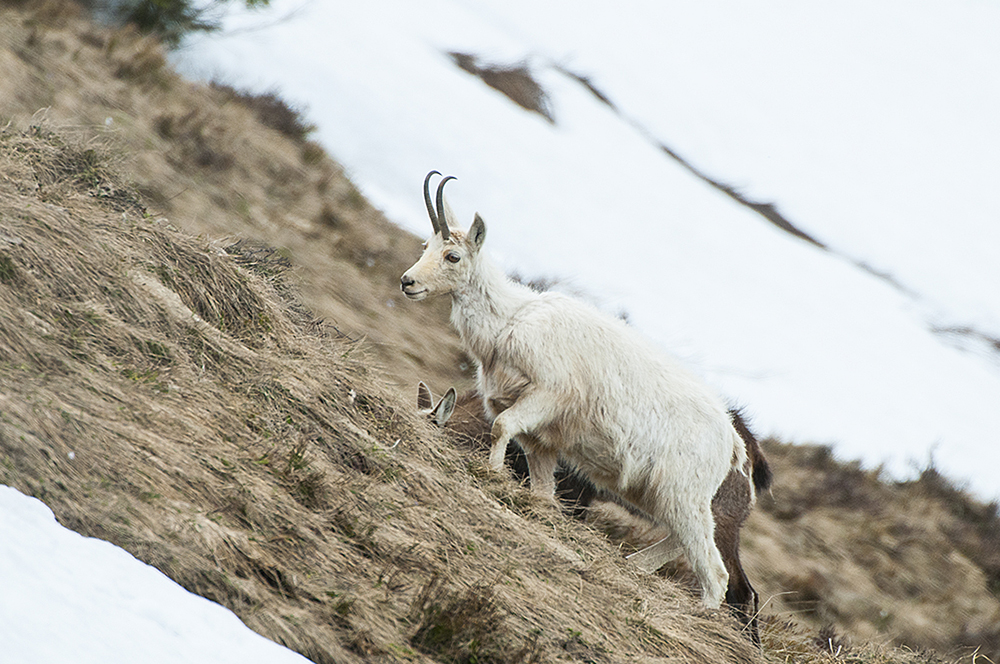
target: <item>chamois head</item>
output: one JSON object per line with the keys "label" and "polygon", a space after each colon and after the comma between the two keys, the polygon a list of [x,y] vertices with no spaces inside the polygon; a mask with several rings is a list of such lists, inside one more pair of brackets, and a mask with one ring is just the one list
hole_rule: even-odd
{"label": "chamois head", "polygon": [[453,176],[444,177],[438,185],[436,196],[436,206],[432,204],[429,187],[432,176],[441,174],[432,170],[424,179],[424,200],[435,234],[427,240],[422,257],[401,276],[401,289],[409,299],[420,300],[430,295],[451,293],[467,281],[471,266],[485,239],[485,224],[477,212],[468,233],[451,227],[449,222],[453,216],[444,199],[443,192],[444,186]]}

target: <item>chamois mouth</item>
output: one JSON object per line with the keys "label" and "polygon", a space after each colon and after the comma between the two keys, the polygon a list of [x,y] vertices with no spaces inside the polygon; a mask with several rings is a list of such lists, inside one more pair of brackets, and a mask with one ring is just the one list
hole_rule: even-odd
{"label": "chamois mouth", "polygon": [[403,287],[403,292],[406,297],[411,300],[420,300],[424,299],[427,295],[427,288],[422,288],[418,290],[410,290],[406,287]]}

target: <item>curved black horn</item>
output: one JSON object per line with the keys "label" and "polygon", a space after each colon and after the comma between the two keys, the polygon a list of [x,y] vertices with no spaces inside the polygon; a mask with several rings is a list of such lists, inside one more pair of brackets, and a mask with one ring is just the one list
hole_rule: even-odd
{"label": "curved black horn", "polygon": [[436,197],[436,203],[437,213],[442,239],[447,240],[450,236],[450,231],[448,226],[443,193],[444,186],[449,180],[458,179],[454,176],[447,176],[442,179],[438,186]]}
{"label": "curved black horn", "polygon": [[440,232],[439,221],[434,209],[429,190],[429,183],[432,176],[437,175],[441,175],[441,173],[435,170],[432,170],[426,175],[423,186],[424,197],[426,208],[430,218],[435,235]]}

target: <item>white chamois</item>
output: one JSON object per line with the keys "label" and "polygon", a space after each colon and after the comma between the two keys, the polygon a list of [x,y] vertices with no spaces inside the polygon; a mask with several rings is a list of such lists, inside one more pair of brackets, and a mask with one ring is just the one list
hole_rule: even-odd
{"label": "white chamois", "polygon": [[493,420],[489,467],[501,471],[508,439],[516,437],[526,453],[532,490],[552,500],[555,470],[559,457],[573,465],[598,488],[613,492],[667,528],[673,535],[653,546],[645,557],[668,558],[674,546],[680,545],[700,583],[704,606],[718,608],[726,591],[728,574],[713,538],[714,525],[711,507],[713,496],[732,468],[741,472],[747,458],[744,443],[736,431],[722,399],[671,357],[658,350],[625,323],[575,299],[556,293],[538,293],[507,278],[482,251],[486,226],[477,212],[468,233],[453,227],[453,217],[443,197],[444,177],[437,189],[436,212],[428,189],[433,170],[424,181],[424,197],[434,230],[420,258],[401,278],[402,291],[412,301],[446,293],[452,296],[451,319],[468,353],[478,364],[478,385],[487,415]]}

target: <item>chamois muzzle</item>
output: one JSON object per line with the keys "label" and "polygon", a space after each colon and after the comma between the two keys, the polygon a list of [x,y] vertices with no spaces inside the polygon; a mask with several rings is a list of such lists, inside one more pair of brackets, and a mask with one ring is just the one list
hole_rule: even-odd
{"label": "chamois muzzle", "polygon": [[407,298],[413,300],[420,300],[427,296],[427,289],[417,287],[417,283],[415,279],[407,273],[403,274],[400,281],[402,291]]}

